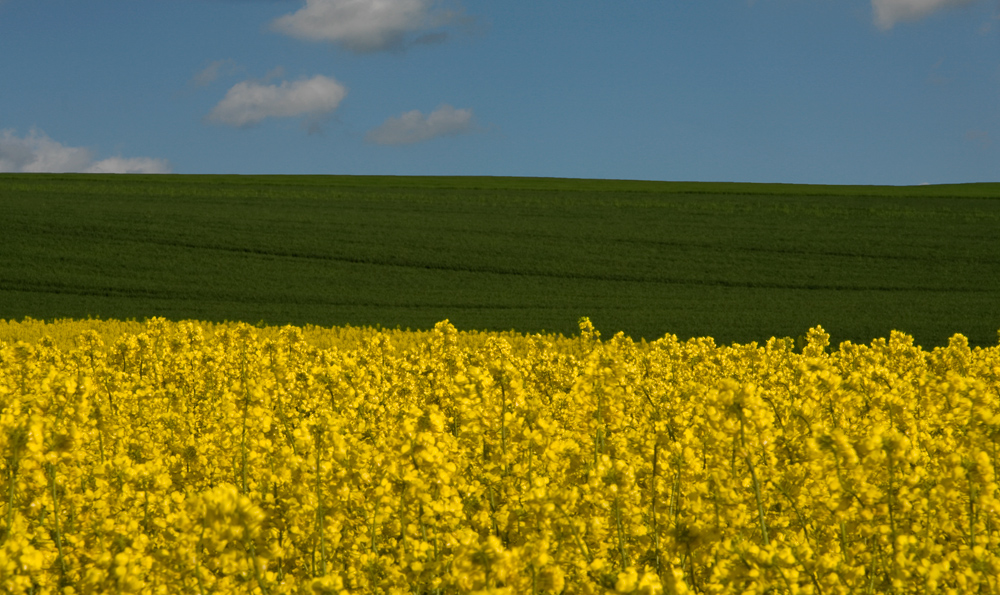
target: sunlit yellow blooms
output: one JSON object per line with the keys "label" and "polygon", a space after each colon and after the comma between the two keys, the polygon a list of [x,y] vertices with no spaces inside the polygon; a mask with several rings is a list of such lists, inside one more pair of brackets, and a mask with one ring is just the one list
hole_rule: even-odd
{"label": "sunlit yellow blooms", "polygon": [[282,593],[703,594],[1000,593],[1000,348],[974,349],[958,334],[944,347],[925,352],[902,332],[866,345],[843,344],[834,350],[822,328],[811,329],[801,343],[775,338],[764,344],[719,346],[710,338],[635,343],[620,333],[606,340],[584,318],[579,337],[460,332],[446,322],[422,332],[206,324],[153,319],[145,323],[112,321],[0,322],[0,591],[7,593]]}

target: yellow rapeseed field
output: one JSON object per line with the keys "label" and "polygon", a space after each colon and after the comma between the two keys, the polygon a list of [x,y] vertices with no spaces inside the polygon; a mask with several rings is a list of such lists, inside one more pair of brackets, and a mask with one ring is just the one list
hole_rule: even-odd
{"label": "yellow rapeseed field", "polygon": [[479,593],[502,594],[607,593],[1000,593],[1000,502],[996,480],[1000,434],[1000,348],[974,349],[958,334],[945,347],[926,352],[901,332],[865,345],[830,346],[822,328],[811,329],[801,349],[785,338],[751,345],[718,346],[709,338],[636,343],[621,335],[603,340],[585,318],[578,338],[459,332],[446,321],[425,332],[207,325],[153,319],[145,323],[75,321],[0,324],[0,591],[7,593]]}

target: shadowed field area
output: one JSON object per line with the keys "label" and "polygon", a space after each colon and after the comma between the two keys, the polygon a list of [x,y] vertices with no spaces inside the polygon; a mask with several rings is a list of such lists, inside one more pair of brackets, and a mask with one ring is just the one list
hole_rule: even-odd
{"label": "shadowed field area", "polygon": [[773,336],[795,336],[822,324],[833,341],[869,342],[895,329],[911,334],[924,346],[944,345],[954,332],[967,335],[972,345],[996,345],[1000,319],[1000,184],[903,187],[688,183],[467,177],[151,176],[0,174],[0,318],[164,318],[221,321],[428,328],[445,318],[461,329],[576,332],[579,317],[588,316],[606,337],[620,330],[634,338],[712,336],[720,343],[762,341]]}

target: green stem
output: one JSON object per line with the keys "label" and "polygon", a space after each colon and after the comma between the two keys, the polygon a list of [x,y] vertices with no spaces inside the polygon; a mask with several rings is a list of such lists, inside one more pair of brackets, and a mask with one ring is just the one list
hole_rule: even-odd
{"label": "green stem", "polygon": [[326,568],[325,564],[326,560],[324,517],[323,510],[323,502],[321,492],[321,431],[318,427],[316,430],[316,486],[317,508],[317,526],[319,534],[321,559],[320,562],[320,568],[321,576],[326,576]]}
{"label": "green stem", "polygon": [[247,424],[250,394],[244,383],[244,398],[242,416],[241,451],[241,475],[242,495],[247,495],[248,490],[247,471],[248,467],[247,444]]}
{"label": "green stem", "polygon": [[615,504],[615,511],[617,530],[619,551],[621,562],[621,567],[623,571],[628,565],[624,545],[624,532],[621,519],[619,499],[616,497],[614,504]]}
{"label": "green stem", "polygon": [[776,488],[779,493],[788,501],[790,506],[801,524],[804,534],[807,540],[811,540],[810,533],[808,527],[808,521],[799,509],[794,500],[791,496],[782,486],[775,483],[770,484]]}
{"label": "green stem", "polygon": [[421,536],[422,540],[426,543],[428,541],[427,537],[426,528],[424,521],[424,511],[422,501],[418,505],[418,518],[420,526]]}
{"label": "green stem", "polygon": [[62,544],[61,529],[59,519],[59,513],[58,498],[56,486],[56,476],[55,465],[51,464],[47,464],[49,475],[52,499],[53,501],[53,514],[55,529],[59,564],[62,577],[65,578],[66,568]]}
{"label": "green stem", "polygon": [[253,569],[254,576],[257,583],[264,595],[269,595],[269,590],[265,584],[259,570],[256,560],[255,544],[251,540],[248,545],[247,556],[248,554],[249,561]]}
{"label": "green stem", "polygon": [[657,518],[657,489],[658,455],[658,442],[654,444],[653,460],[652,479],[651,515],[653,539],[654,541],[655,567],[657,575],[660,576],[660,563],[659,540]]}
{"label": "green stem", "polygon": [[12,444],[12,451],[10,459],[10,476],[8,490],[8,501],[5,530],[1,543],[5,542],[10,535],[13,521],[14,499],[17,483],[17,477],[19,469],[21,456],[21,451],[27,440],[27,429],[22,426],[13,431],[10,440]]}
{"label": "green stem", "polygon": [[147,480],[143,486],[144,501],[143,508],[144,515],[143,522],[143,526],[144,530],[148,535],[149,531],[149,490],[151,481]]}
{"label": "green stem", "polygon": [[499,531],[495,516],[496,510],[493,494],[493,488],[492,484],[488,484],[488,494],[490,509],[490,514],[491,522],[494,534],[499,538],[501,537]]}
{"label": "green stem", "polygon": [[682,469],[681,465],[682,461],[679,461],[673,488],[671,494],[669,513],[674,519],[674,528],[676,532],[679,521],[679,517],[681,505],[680,491],[681,473]]}
{"label": "green stem", "polygon": [[846,530],[845,525],[842,519],[839,521],[840,533],[840,537],[842,549],[842,557],[845,564],[847,563],[847,555],[848,547],[847,549]]}
{"label": "green stem", "polygon": [[894,489],[895,469],[894,461],[890,452],[888,459],[889,472],[888,501],[888,510],[890,521],[892,540],[891,544],[893,553],[893,558],[892,562],[894,566],[897,562],[897,531],[894,511],[895,497]]}
{"label": "green stem", "polygon": [[375,526],[376,522],[377,512],[378,505],[376,500],[375,505],[373,510],[370,528],[370,553],[374,554],[376,551],[376,535]]}
{"label": "green stem", "polygon": [[746,446],[745,431],[744,429],[745,425],[741,411],[740,419],[741,423],[740,432],[743,448],[746,453],[745,458],[750,471],[755,495],[762,535],[763,542],[765,546],[769,545],[769,539],[763,509],[760,487],[750,453]]}
{"label": "green stem", "polygon": [[8,503],[5,527],[3,539],[0,543],[1,545],[8,538],[11,532],[13,517],[13,510],[16,481],[16,467],[12,472],[8,493]]}
{"label": "green stem", "polygon": [[977,491],[972,479],[971,474],[969,474],[969,484],[970,500],[969,505],[970,527],[970,548],[974,548],[976,544],[975,526],[977,521],[976,516],[977,516],[975,502]]}
{"label": "green stem", "polygon": [[503,456],[503,462],[504,474],[506,475],[507,471],[506,444],[506,429],[505,425],[506,399],[504,381],[503,362],[501,359],[500,385],[501,391],[501,413],[500,428],[501,448]]}
{"label": "green stem", "polygon": [[585,543],[580,536],[576,526],[570,521],[569,516],[563,508],[559,507],[559,511],[560,511],[572,530],[575,539],[579,548],[584,554],[588,563],[593,563],[593,558]]}
{"label": "green stem", "polygon": [[194,559],[196,576],[199,589],[199,595],[205,595],[204,585],[201,570],[201,566],[198,560],[198,553],[201,548],[204,541],[205,527],[203,524],[202,528],[201,535],[195,550],[195,557]]}
{"label": "green stem", "polygon": [[527,482],[529,490],[533,488],[533,466],[532,447],[529,441],[527,452],[528,459],[528,463]]}

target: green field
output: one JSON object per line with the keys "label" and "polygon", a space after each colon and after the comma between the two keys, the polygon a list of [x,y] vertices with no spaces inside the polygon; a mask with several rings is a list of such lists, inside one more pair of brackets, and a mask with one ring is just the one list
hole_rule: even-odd
{"label": "green field", "polygon": [[995,345],[1000,324],[1000,183],[906,187],[690,183],[510,178],[240,176],[4,174],[0,176],[0,319],[83,317],[242,320],[252,322],[425,328],[446,317],[460,329],[576,332],[579,317],[588,316],[606,337],[620,330],[634,338],[713,336],[719,343],[763,341],[773,336],[797,336],[819,323],[838,341],[869,342],[896,329],[912,334],[925,347],[943,344],[958,331],[974,345]]}

